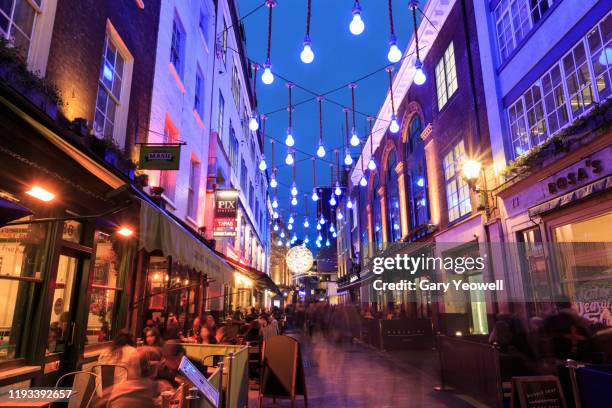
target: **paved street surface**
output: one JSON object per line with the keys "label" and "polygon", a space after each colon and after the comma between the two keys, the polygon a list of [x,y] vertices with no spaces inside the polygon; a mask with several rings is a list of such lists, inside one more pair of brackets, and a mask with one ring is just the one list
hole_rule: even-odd
{"label": "paved street surface", "polygon": [[[452,407],[467,407],[472,406],[448,393],[434,391],[434,386],[438,385],[437,364],[437,354],[432,350],[405,352],[382,352],[368,348],[358,344],[339,344],[322,337],[315,335],[312,340],[303,337],[299,338],[303,348],[309,407],[360,408]],[[290,400],[278,400],[275,406],[270,398],[264,400],[263,407],[290,407]],[[250,407],[257,407],[257,390],[250,392]],[[297,407],[304,407],[302,396],[297,399]]]}

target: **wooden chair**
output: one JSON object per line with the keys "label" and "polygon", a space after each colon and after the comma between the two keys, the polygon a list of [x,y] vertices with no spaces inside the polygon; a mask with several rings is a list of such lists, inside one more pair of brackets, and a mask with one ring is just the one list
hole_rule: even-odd
{"label": "wooden chair", "polygon": [[67,408],[89,408],[95,394],[97,384],[99,379],[98,375],[92,372],[84,371],[75,371],[62,375],[56,383],[55,387],[69,387],[73,389],[74,393],[67,404]]}

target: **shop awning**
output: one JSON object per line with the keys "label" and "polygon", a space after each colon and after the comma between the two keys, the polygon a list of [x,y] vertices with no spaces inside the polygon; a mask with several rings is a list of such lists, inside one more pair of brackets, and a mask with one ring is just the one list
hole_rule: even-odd
{"label": "shop awning", "polygon": [[5,224],[9,222],[32,214],[32,211],[22,206],[15,202],[8,200],[4,198],[0,197],[0,227],[4,226]]}
{"label": "shop awning", "polygon": [[214,251],[206,246],[204,242],[191,231],[162,210],[145,200],[141,199],[139,239],[139,248],[151,252],[159,250],[166,256],[171,256],[174,261],[203,273],[219,282],[226,282],[233,277],[233,268]]}
{"label": "shop awning", "polygon": [[282,297],[282,294],[278,287],[267,274],[252,267],[243,264],[233,259],[222,254],[217,252],[218,255],[235,268],[235,270],[243,274],[252,280],[258,289],[263,290],[267,290],[272,292]]}
{"label": "shop awning", "polygon": [[550,200],[529,209],[529,215],[534,216],[555,210],[571,204],[588,197],[612,188],[612,176],[607,176],[575,190]]}

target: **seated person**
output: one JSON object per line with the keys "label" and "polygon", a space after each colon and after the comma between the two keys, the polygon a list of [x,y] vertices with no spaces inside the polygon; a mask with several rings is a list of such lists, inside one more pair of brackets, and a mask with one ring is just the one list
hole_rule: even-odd
{"label": "seated person", "polygon": [[217,341],[214,334],[213,335],[214,331],[212,331],[206,326],[202,326],[197,337],[197,343],[200,344],[217,344]]}
{"label": "seated person", "polygon": [[[182,359],[186,354],[184,347],[176,340],[169,340],[162,346],[162,360],[158,367],[157,374],[157,379],[167,383],[176,388],[181,384],[177,379],[181,374],[178,369]],[[199,361],[188,357],[190,361],[202,374],[207,375],[207,368]]]}
{"label": "seated person", "polygon": [[155,402],[162,389],[155,379],[157,371],[157,366],[161,358],[159,350],[153,347],[145,346],[139,348],[135,353],[130,356],[130,363],[138,367],[139,376],[117,383],[112,387],[108,387],[104,396],[96,406],[112,408],[152,408],[157,406]]}

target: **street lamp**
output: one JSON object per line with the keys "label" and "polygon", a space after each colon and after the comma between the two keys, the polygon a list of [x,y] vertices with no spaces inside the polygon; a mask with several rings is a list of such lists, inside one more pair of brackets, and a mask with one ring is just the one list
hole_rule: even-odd
{"label": "street lamp", "polygon": [[465,180],[472,191],[478,194],[478,204],[477,209],[486,211],[486,215],[490,215],[492,209],[489,204],[489,194],[492,195],[492,191],[488,190],[486,186],[486,178],[483,178],[484,182],[484,188],[479,185],[483,171],[482,164],[479,160],[471,159],[467,159],[463,164],[461,168],[462,177]]}

